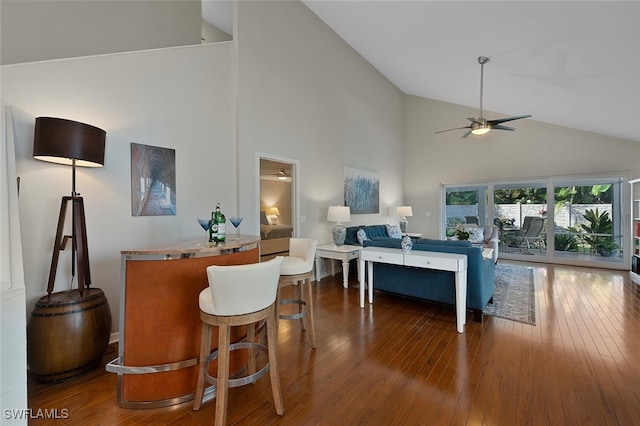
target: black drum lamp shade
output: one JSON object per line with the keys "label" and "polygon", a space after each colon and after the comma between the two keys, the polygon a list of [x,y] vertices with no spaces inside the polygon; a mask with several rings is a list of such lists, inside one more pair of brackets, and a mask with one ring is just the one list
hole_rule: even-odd
{"label": "black drum lamp shade", "polygon": [[103,167],[104,161],[106,132],[98,127],[70,120],[50,117],[36,117],[33,150],[33,157],[38,160],[67,165],[73,165],[74,161],[76,166],[87,167]]}

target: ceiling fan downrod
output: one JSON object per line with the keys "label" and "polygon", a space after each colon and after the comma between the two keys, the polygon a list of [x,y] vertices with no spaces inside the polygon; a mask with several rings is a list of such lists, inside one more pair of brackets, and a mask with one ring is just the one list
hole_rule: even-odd
{"label": "ceiling fan downrod", "polygon": [[481,66],[480,88],[480,97],[479,118],[480,120],[484,120],[483,115],[483,76],[484,64],[485,64],[490,61],[488,57],[480,56],[479,58],[478,56],[478,61]]}

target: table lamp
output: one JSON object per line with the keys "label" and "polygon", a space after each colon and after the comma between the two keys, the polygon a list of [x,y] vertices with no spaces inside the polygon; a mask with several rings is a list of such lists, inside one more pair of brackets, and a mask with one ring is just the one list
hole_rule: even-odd
{"label": "table lamp", "polygon": [[270,219],[271,223],[276,224],[277,224],[278,218],[278,217],[280,214],[278,207],[272,207],[268,210],[268,214],[271,216]]}
{"label": "table lamp", "polygon": [[[106,131],[96,127],[82,123],[65,119],[48,117],[36,117],[33,150],[33,157],[38,160],[72,166],[72,185],[71,196],[63,196],[60,211],[47,289],[49,296],[53,291],[59,256],[59,252],[65,248],[67,241],[71,238],[72,246],[72,280],[75,275],[75,269],[76,263],[78,270],[78,291],[82,294],[85,287],[89,287],[91,283],[83,199],[76,190],[76,166],[89,167],[102,167],[104,163]],[[65,218],[69,200],[72,202],[72,234],[63,236]]]}
{"label": "table lamp", "polygon": [[343,245],[346,237],[346,229],[342,222],[350,222],[351,219],[350,214],[350,208],[347,206],[329,206],[328,211],[327,217],[327,221],[336,222],[332,229],[332,234],[335,246],[338,247]]}
{"label": "table lamp", "polygon": [[410,206],[401,206],[397,207],[397,212],[396,212],[398,216],[401,216],[399,223],[400,229],[402,233],[406,233],[408,228],[408,222],[407,217],[411,217],[413,216],[412,211],[412,207]]}

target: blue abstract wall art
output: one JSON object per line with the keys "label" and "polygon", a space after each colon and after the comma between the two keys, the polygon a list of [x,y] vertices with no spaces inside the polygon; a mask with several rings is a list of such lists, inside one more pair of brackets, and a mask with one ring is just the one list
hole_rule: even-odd
{"label": "blue abstract wall art", "polygon": [[378,173],[345,166],[344,197],[346,206],[350,207],[351,214],[358,214],[379,213],[379,180]]}

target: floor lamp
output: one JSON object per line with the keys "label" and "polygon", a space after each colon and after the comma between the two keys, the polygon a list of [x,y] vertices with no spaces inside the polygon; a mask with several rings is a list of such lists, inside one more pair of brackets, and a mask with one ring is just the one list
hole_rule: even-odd
{"label": "floor lamp", "polygon": [[[104,293],[100,288],[90,288],[91,281],[83,198],[76,190],[76,167],[102,167],[104,163],[106,132],[101,129],[87,124],[59,118],[39,117],[35,122],[33,153],[34,159],[72,166],[72,190],[70,196],[63,196],[59,215],[47,288],[47,294],[38,300],[30,318],[27,331],[28,359],[30,370],[37,380],[43,382],[58,382],[80,375],[98,366],[108,345],[111,328],[111,312]],[[78,275],[78,288],[53,293],[60,251],[64,250],[70,239],[72,248],[72,281]],[[71,235],[64,235],[65,218],[70,202],[72,206]]]}
{"label": "floor lamp", "polygon": [[[70,120],[48,117],[40,117],[36,119],[34,138],[33,153],[34,158],[43,161],[72,166],[72,187],[71,196],[63,196],[59,216],[48,283],[47,290],[49,296],[53,291],[58,261],[60,251],[66,247],[67,241],[71,238],[72,246],[72,277],[75,277],[77,264],[78,282],[78,290],[82,296],[85,287],[89,288],[91,282],[83,199],[76,190],[76,167],[100,167],[104,165],[105,142],[106,132],[94,126]],[[72,228],[71,235],[63,235],[65,219],[69,202],[72,202]]]}

